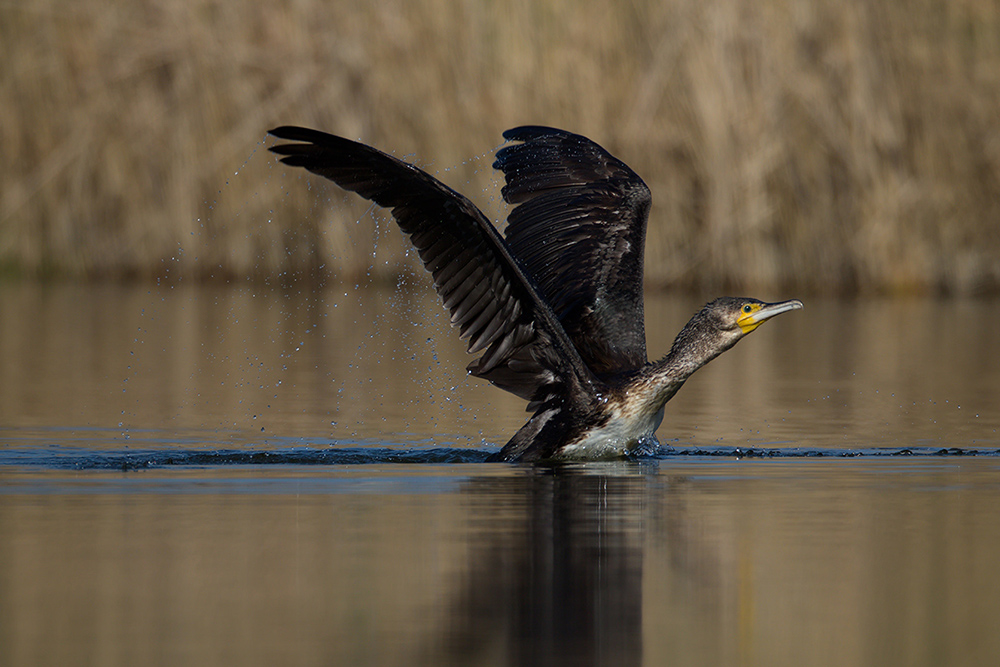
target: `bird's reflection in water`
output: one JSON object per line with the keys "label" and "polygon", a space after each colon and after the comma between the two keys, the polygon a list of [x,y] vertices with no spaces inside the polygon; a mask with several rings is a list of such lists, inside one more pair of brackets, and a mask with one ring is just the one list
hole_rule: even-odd
{"label": "bird's reflection in water", "polygon": [[455,664],[572,665],[635,664],[642,656],[642,584],[647,488],[651,475],[642,474],[642,466],[622,463],[526,468],[520,477],[474,479],[465,490],[473,504],[473,514],[484,526],[470,530],[470,564],[449,613],[450,621],[441,646],[435,647],[435,659]]}

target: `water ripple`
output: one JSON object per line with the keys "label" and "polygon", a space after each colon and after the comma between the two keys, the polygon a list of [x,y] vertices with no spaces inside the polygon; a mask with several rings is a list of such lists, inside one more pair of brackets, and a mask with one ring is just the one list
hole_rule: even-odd
{"label": "water ripple", "polygon": [[[0,449],[0,466],[134,471],[154,468],[238,466],[283,466],[483,463],[493,450],[456,447],[381,447],[365,446],[323,448],[296,447],[273,449],[137,449],[97,450],[80,448],[52,447],[24,449]],[[652,455],[636,460],[663,461],[679,458],[782,459],[922,457],[1000,457],[1000,449],[977,449],[950,447],[916,447],[837,449],[833,448],[697,446],[685,447],[671,447],[663,446]]]}

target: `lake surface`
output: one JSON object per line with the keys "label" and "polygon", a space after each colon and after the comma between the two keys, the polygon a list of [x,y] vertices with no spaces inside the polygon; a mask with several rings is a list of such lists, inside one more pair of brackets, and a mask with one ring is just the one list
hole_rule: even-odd
{"label": "lake surface", "polygon": [[[1000,655],[1000,299],[805,300],[806,308],[768,323],[692,378],[667,408],[658,455],[639,461],[544,467],[482,463],[524,422],[523,403],[463,373],[469,360],[425,283],[395,288],[46,286],[0,283],[0,665],[59,664],[142,665],[538,664],[989,665]],[[652,295],[646,299],[650,354],[659,357],[704,298]]]}

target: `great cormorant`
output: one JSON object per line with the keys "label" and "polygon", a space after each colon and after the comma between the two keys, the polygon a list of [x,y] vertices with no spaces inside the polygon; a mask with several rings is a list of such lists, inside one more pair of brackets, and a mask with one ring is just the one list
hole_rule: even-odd
{"label": "great cormorant", "polygon": [[644,238],[651,197],[646,184],[628,166],[585,137],[554,128],[527,126],[506,131],[503,138],[517,142],[499,150],[493,166],[505,173],[504,200],[513,206],[503,236],[470,200],[416,167],[361,143],[306,128],[285,126],[270,131],[277,138],[297,142],[271,146],[286,165],[302,167],[388,209],[413,244],[471,354],[482,354],[468,365],[468,372],[528,401],[529,420],[492,459],[507,461],[562,458],[595,459],[650,452],[657,444],[654,434],[663,417],[664,405],[693,373],[774,315],[803,307],[798,299],[768,304],[753,298],[722,297],[707,304],[686,324],[663,359],[649,363],[646,354],[642,291]]}

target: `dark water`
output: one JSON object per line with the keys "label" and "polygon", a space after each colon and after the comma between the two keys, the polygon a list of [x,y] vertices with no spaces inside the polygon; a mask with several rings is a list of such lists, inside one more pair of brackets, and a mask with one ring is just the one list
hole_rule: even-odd
{"label": "dark water", "polygon": [[[995,352],[1000,313],[998,300],[806,300],[806,309],[768,324],[693,378],[668,406],[658,454],[645,460],[545,468],[482,463],[524,420],[520,402],[463,375],[467,358],[425,290],[208,288],[204,289],[0,285],[0,665],[55,664],[697,664],[994,665],[1000,653],[1000,364]],[[659,296],[646,305],[652,355],[661,354],[700,299]]]}

